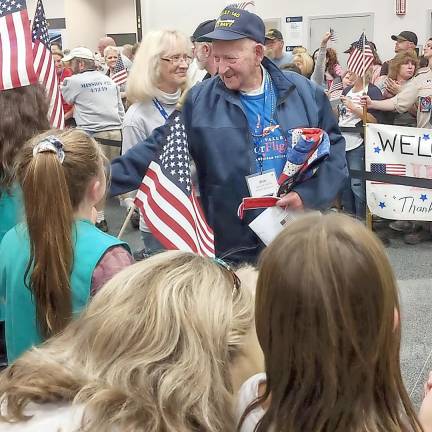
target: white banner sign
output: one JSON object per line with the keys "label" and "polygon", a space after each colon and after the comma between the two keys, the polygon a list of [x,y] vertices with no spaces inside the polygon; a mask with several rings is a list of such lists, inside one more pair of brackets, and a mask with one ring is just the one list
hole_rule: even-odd
{"label": "white banner sign", "polygon": [[[368,124],[366,132],[365,163],[366,171],[377,174],[386,174],[419,178],[432,179],[432,130],[416,128],[376,124]],[[367,203],[371,213],[386,219],[405,220],[432,221],[432,189],[427,189],[409,186],[405,186],[372,181],[366,181]]]}

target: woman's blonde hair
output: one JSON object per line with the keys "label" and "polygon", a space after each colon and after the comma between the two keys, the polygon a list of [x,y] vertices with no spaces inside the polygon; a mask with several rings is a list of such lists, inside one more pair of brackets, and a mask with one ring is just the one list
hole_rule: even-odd
{"label": "woman's blonde hair", "polygon": [[307,216],[290,224],[262,254],[256,296],[256,328],[259,341],[264,353],[266,368],[266,392],[250,409],[268,399],[269,407],[255,431],[268,431],[271,427],[280,432],[326,431],[337,432],[354,432],[358,431],[381,432],[422,431],[402,380],[399,355],[400,343],[400,327],[395,320],[395,311],[399,312],[398,292],[390,263],[382,246],[372,232],[359,222],[346,216],[332,214]]}
{"label": "woman's blonde hair", "polygon": [[108,54],[110,52],[116,53],[114,54],[120,55],[120,51],[118,47],[109,45],[105,48],[103,53],[105,58]]}
{"label": "woman's blonde hair", "polygon": [[134,62],[129,75],[126,90],[126,94],[127,98],[130,103],[142,102],[150,100],[156,97],[160,96],[161,92],[158,88],[160,73],[160,62],[161,57],[191,52],[191,43],[187,36],[178,31],[172,30],[161,30],[147,33],[140,45],[135,55]]}
{"label": "woman's blonde hair", "polygon": [[292,62],[298,66],[301,71],[302,75],[308,77],[312,74],[314,66],[314,62],[312,57],[308,54],[307,50],[303,47],[298,47],[293,49],[293,58]]}
{"label": "woman's blonde hair", "polygon": [[180,251],[172,251],[162,253],[125,269],[108,282],[94,298],[82,316],[67,327],[62,335],[53,338],[44,345],[26,353],[4,372],[0,379],[0,392],[8,412],[0,418],[5,421],[23,420],[25,406],[31,402],[41,403],[61,401],[86,404],[82,428],[87,431],[106,431],[113,427],[123,431],[170,432],[189,432],[195,430],[214,432],[227,432],[235,429],[229,366],[232,359],[241,349],[242,338],[253,325],[253,300],[249,289],[236,288],[232,273],[211,259]]}

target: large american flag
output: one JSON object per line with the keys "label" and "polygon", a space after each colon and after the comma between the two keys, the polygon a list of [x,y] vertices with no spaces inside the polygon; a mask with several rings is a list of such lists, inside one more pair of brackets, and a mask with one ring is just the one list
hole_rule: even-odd
{"label": "large american flag", "polygon": [[[406,166],[403,164],[393,164],[375,163],[371,163],[370,173],[381,174],[385,174],[399,176],[406,176]],[[382,182],[377,181],[373,181],[370,183],[375,184],[387,184]]]}
{"label": "large american flag", "polygon": [[27,8],[25,0],[0,0],[0,91],[24,86],[34,84],[37,80],[34,70],[30,30]]}
{"label": "large american flag", "polygon": [[64,115],[61,96],[54,60],[51,53],[51,45],[48,33],[48,27],[42,2],[42,0],[38,0],[32,29],[33,52],[34,58],[34,68],[39,81],[44,86],[49,102],[49,119],[50,123],[53,128],[64,128]]}
{"label": "large american flag", "polygon": [[128,74],[127,70],[124,65],[121,54],[119,53],[118,55],[118,59],[112,75],[111,78],[115,83],[119,86],[123,84],[127,81]]}
{"label": "large american flag", "polygon": [[214,240],[213,231],[208,225],[199,203],[196,198],[191,180],[190,159],[185,128],[180,118],[180,114],[176,111],[167,121],[161,151],[157,159],[151,162],[136,196],[135,204],[140,210],[148,226],[156,238],[163,244],[166,249],[174,249],[188,251],[207,256],[214,256]]}
{"label": "large american flag", "polygon": [[358,41],[354,43],[353,48],[349,56],[347,63],[347,69],[357,75],[362,77],[370,66],[374,63],[374,56],[371,48],[368,42],[364,33],[363,33]]}

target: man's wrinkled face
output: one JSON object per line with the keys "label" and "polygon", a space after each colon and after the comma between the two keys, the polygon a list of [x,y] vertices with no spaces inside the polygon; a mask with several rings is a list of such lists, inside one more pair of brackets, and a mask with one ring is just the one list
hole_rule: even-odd
{"label": "man's wrinkled face", "polygon": [[228,89],[241,91],[246,89],[251,76],[261,62],[262,58],[257,53],[259,44],[249,39],[241,39],[233,41],[214,41],[213,45],[215,62],[218,68],[219,75]]}

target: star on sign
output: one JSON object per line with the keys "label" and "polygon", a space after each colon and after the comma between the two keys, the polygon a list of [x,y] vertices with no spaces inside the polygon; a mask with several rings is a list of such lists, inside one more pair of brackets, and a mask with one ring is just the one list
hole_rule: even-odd
{"label": "star on sign", "polygon": [[423,140],[427,141],[428,140],[430,139],[430,134],[424,134],[423,136]]}
{"label": "star on sign", "polygon": [[378,154],[382,151],[381,150],[379,147],[374,147],[374,152]]}
{"label": "star on sign", "polygon": [[421,194],[420,201],[421,199],[424,203],[428,198],[426,194]]}
{"label": "star on sign", "polygon": [[380,202],[379,205],[380,208],[383,209],[386,207],[386,206],[384,202]]}

